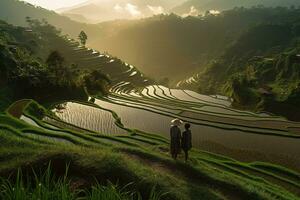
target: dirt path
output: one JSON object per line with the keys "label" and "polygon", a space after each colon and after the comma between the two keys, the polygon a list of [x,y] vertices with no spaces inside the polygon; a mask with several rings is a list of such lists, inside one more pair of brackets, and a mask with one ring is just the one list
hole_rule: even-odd
{"label": "dirt path", "polygon": [[[218,193],[221,193],[226,199],[231,200],[243,200],[252,199],[250,195],[246,194],[245,192],[238,188],[232,185],[225,185],[221,182],[215,182],[211,179],[201,174],[192,173],[194,172],[190,170],[185,170],[183,166],[179,166],[175,163],[171,162],[163,162],[157,159],[156,160],[152,159],[148,159],[140,155],[127,151],[122,151],[129,159],[145,163],[148,166],[161,173],[166,173],[181,180],[185,180],[198,186],[203,187],[209,188]],[[188,169],[188,165],[186,165]]]}

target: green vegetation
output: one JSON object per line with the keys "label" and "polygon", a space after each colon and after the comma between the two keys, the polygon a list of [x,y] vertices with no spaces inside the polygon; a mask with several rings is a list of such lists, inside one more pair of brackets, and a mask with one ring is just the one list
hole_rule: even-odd
{"label": "green vegetation", "polygon": [[[299,9],[254,7],[250,9],[240,8],[225,11],[218,15],[191,16],[183,18],[174,14],[156,16],[139,20],[107,22],[98,24],[105,31],[97,41],[89,43],[94,47],[103,49],[139,67],[143,72],[157,80],[164,80],[169,77],[171,86],[175,85],[179,79],[194,75],[195,73],[203,70],[216,59],[220,58],[229,48],[239,40],[241,36],[251,28],[264,24],[274,25],[274,28],[278,30],[269,40],[258,41],[254,36],[249,44],[259,44],[270,50],[274,47],[268,46],[268,42],[276,47],[276,38],[284,35],[282,43],[289,41],[291,27],[285,29],[285,25],[296,27],[298,23]],[[243,49],[237,53],[244,52]],[[267,35],[260,34],[262,37]]]}
{"label": "green vegetation", "polygon": [[[134,199],[138,200],[142,198],[140,194],[127,191],[126,187],[122,188],[109,182],[106,186],[103,186],[98,183],[92,186],[89,190],[85,189],[85,190],[78,188],[82,186],[79,181],[69,180],[68,177],[68,171],[69,166],[66,166],[66,171],[64,175],[60,177],[55,177],[52,171],[50,162],[48,167],[45,172],[41,172],[37,173],[33,170],[30,175],[24,176],[21,170],[19,170],[14,178],[10,177],[9,179],[0,178],[0,198],[10,200],[36,200],[40,199],[47,200],[51,200],[55,199],[60,200],[73,200],[77,199],[92,200],[127,200]],[[154,187],[149,195],[148,200],[159,200],[163,195],[156,192]],[[129,187],[130,183],[126,186]]]}
{"label": "green vegetation", "polygon": [[[51,53],[47,61],[37,55],[44,47],[42,47],[43,42],[48,42],[46,36],[50,37],[57,34],[56,29],[45,22],[43,24],[38,21],[28,19],[32,30],[28,31],[26,28],[15,27],[2,22],[0,23],[1,59],[1,67],[0,71],[2,79],[1,90],[7,92],[6,101],[11,103],[16,100],[22,98],[46,99],[53,92],[59,96],[59,91],[63,90],[67,93],[82,97],[85,95],[83,89],[84,85],[75,77],[71,71],[63,62],[63,58],[56,56],[55,52]],[[39,39],[41,34],[45,34],[44,39]]]}
{"label": "green vegetation", "polygon": [[[0,94],[3,100],[0,105],[2,112],[10,104],[18,99],[27,98],[33,98],[45,104],[63,99],[78,99],[83,100],[87,99],[86,88],[90,93],[106,94],[108,89],[108,84],[111,83],[110,78],[122,74],[119,78],[113,80],[118,81],[129,79],[136,79],[132,81],[136,85],[145,83],[140,73],[136,73],[136,77],[129,77],[130,72],[128,66],[119,59],[108,56],[103,56],[98,52],[92,53],[92,50],[80,47],[73,41],[64,36],[55,28],[46,21],[42,21],[34,20],[28,17],[27,21],[30,27],[26,28],[16,27],[1,21],[0,26],[0,49],[1,65],[0,72],[1,76],[0,89]],[[129,71],[126,73],[122,72]]]}
{"label": "green vegetation", "polygon": [[[217,16],[213,16],[209,15],[201,18],[193,18],[195,22],[201,19],[203,24],[194,25],[193,27],[203,28],[209,26],[205,29],[207,33],[201,35],[201,39],[206,40],[197,46],[205,47],[205,59],[201,59],[207,63],[199,64],[198,72],[184,81],[181,81],[178,85],[182,88],[189,88],[201,93],[210,94],[222,94],[234,98],[234,105],[239,108],[251,109],[257,111],[265,111],[277,114],[282,115],[292,120],[299,120],[297,101],[299,81],[299,33],[298,28],[299,14],[300,10],[295,8],[272,8],[256,7],[250,9],[238,8],[224,12]],[[213,37],[216,42],[208,41],[212,34],[220,34]],[[199,49],[193,51],[199,55]],[[211,46],[205,45],[207,40]],[[191,18],[179,19],[186,21]],[[206,34],[210,31],[216,31],[212,33]],[[214,55],[208,53],[212,51]],[[211,45],[220,45],[215,47]]]}
{"label": "green vegetation", "polygon": [[294,14],[299,12],[299,10],[282,10],[291,18],[286,18],[287,22],[279,22],[275,24],[265,23],[251,28],[246,32],[217,60],[210,64],[198,74],[197,82],[190,86],[202,93],[221,93],[232,97],[236,106],[253,109],[258,111],[262,110],[285,116],[290,119],[295,120],[299,120],[298,108],[297,103],[298,89],[300,80],[299,63],[299,37],[297,23],[293,23],[299,19]]}

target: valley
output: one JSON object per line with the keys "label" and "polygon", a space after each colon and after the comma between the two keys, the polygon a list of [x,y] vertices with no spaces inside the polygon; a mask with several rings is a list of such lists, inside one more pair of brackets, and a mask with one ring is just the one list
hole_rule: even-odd
{"label": "valley", "polygon": [[[29,16],[23,19],[28,24],[20,26],[19,21],[27,10],[15,19],[9,18],[13,25],[1,20],[5,14],[0,14],[0,100],[0,199],[29,200],[33,199],[100,200],[253,200],[296,200],[300,198],[300,122],[298,112],[299,92],[298,25],[292,22],[297,21],[299,9],[281,8],[243,8],[226,11],[222,14],[183,18],[174,14],[157,16],[131,21],[123,20],[92,25],[73,21],[58,14],[17,1],[13,3],[5,0],[0,5],[20,6],[38,13],[42,16],[44,12],[49,14],[50,22]],[[187,162],[182,149],[176,160],[169,155],[172,142],[170,135],[171,121],[176,118],[191,125],[191,148]],[[252,19],[259,19],[261,24],[255,26]],[[276,21],[287,24],[274,25]],[[235,20],[236,16],[243,16]],[[172,2],[165,1],[166,5]]]}

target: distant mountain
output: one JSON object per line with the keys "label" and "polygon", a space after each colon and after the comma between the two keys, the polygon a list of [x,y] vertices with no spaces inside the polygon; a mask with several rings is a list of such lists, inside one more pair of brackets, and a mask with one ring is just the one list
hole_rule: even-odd
{"label": "distant mountain", "polygon": [[[53,11],[51,11],[38,7],[32,5],[18,0],[0,0],[0,19],[4,20],[9,23],[16,25],[23,26],[27,26],[26,17],[30,17],[33,19],[38,19],[40,20],[45,19],[51,24],[62,30],[65,33],[70,35],[74,38],[76,38],[80,31],[83,30],[89,34],[90,38],[97,37],[100,32],[99,27],[93,25],[89,25],[81,23],[74,21],[67,17],[59,15]],[[77,18],[78,19],[78,15]]]}
{"label": "distant mountain", "polygon": [[89,23],[89,20],[85,17],[83,15],[77,14],[66,13],[62,15],[65,16],[75,21],[82,23]]}
{"label": "distant mountain", "polygon": [[212,10],[216,10],[221,11],[231,9],[235,7],[244,7],[249,8],[253,6],[258,6],[273,7],[282,6],[286,7],[295,6],[300,6],[300,1],[298,0],[189,0],[171,10],[174,12],[181,15],[189,15],[187,14],[195,15],[202,14],[207,11]]}
{"label": "distant mountain", "polygon": [[141,18],[164,13],[169,12],[170,9],[184,2],[186,0],[176,0],[178,1],[170,0],[90,0],[90,1],[68,8],[63,8],[56,11],[62,14],[68,15],[72,18],[71,14],[81,15],[90,20],[88,21],[94,23],[105,21],[119,19],[134,19]]}

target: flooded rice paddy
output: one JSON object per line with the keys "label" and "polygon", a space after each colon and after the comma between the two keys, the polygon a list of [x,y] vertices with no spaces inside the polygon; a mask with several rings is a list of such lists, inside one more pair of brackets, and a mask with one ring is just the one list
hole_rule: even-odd
{"label": "flooded rice paddy", "polygon": [[115,124],[115,120],[110,112],[93,107],[76,103],[69,102],[62,106],[65,107],[59,111],[55,110],[57,116],[63,121],[77,126],[86,129],[105,134],[121,134],[128,133],[122,129],[121,129]]}
{"label": "flooded rice paddy", "polygon": [[[114,111],[120,118],[124,126],[127,128],[135,129],[150,133],[162,135],[169,138],[170,121],[175,117],[180,115],[180,110],[174,106],[173,110],[167,108],[173,105],[166,105],[163,110],[161,106],[151,105],[147,106],[146,102],[152,100],[169,99],[179,101],[183,104],[186,102],[191,102],[194,98],[199,100],[199,105],[203,103],[208,102],[202,109],[203,112],[222,112],[222,107],[213,107],[212,105],[216,105],[229,106],[230,102],[220,97],[207,96],[188,91],[171,90],[158,86],[147,87],[147,93],[144,89],[140,94],[130,95],[131,94],[124,95],[124,99],[113,96],[106,99],[96,99],[95,104],[102,108]],[[262,154],[271,159],[276,158],[277,163],[291,162],[300,164],[300,139],[262,134],[256,134],[234,129],[225,129],[197,123],[197,114],[194,120],[188,120],[192,123],[193,141],[193,146],[200,149],[214,151],[214,145],[210,145],[209,148],[203,144],[215,144],[234,151],[238,151],[253,152],[258,154]],[[111,113],[102,109],[76,103],[69,102],[62,111],[57,112],[57,116],[64,121],[83,128],[107,134],[123,134],[127,132],[114,125],[115,120]],[[286,121],[282,118],[278,117],[270,118],[267,116],[266,120],[260,123],[271,127],[274,119],[274,127],[279,126],[277,128],[288,126],[290,122]],[[254,113],[246,112],[243,115],[256,116],[260,116]],[[138,99],[146,100],[141,102],[135,101]],[[234,110],[226,114],[234,114]],[[255,121],[250,122],[255,126]],[[226,155],[231,153],[223,152]],[[214,110],[209,110],[212,106]],[[194,104],[198,102],[195,99]],[[168,102],[162,100],[163,103]]]}

